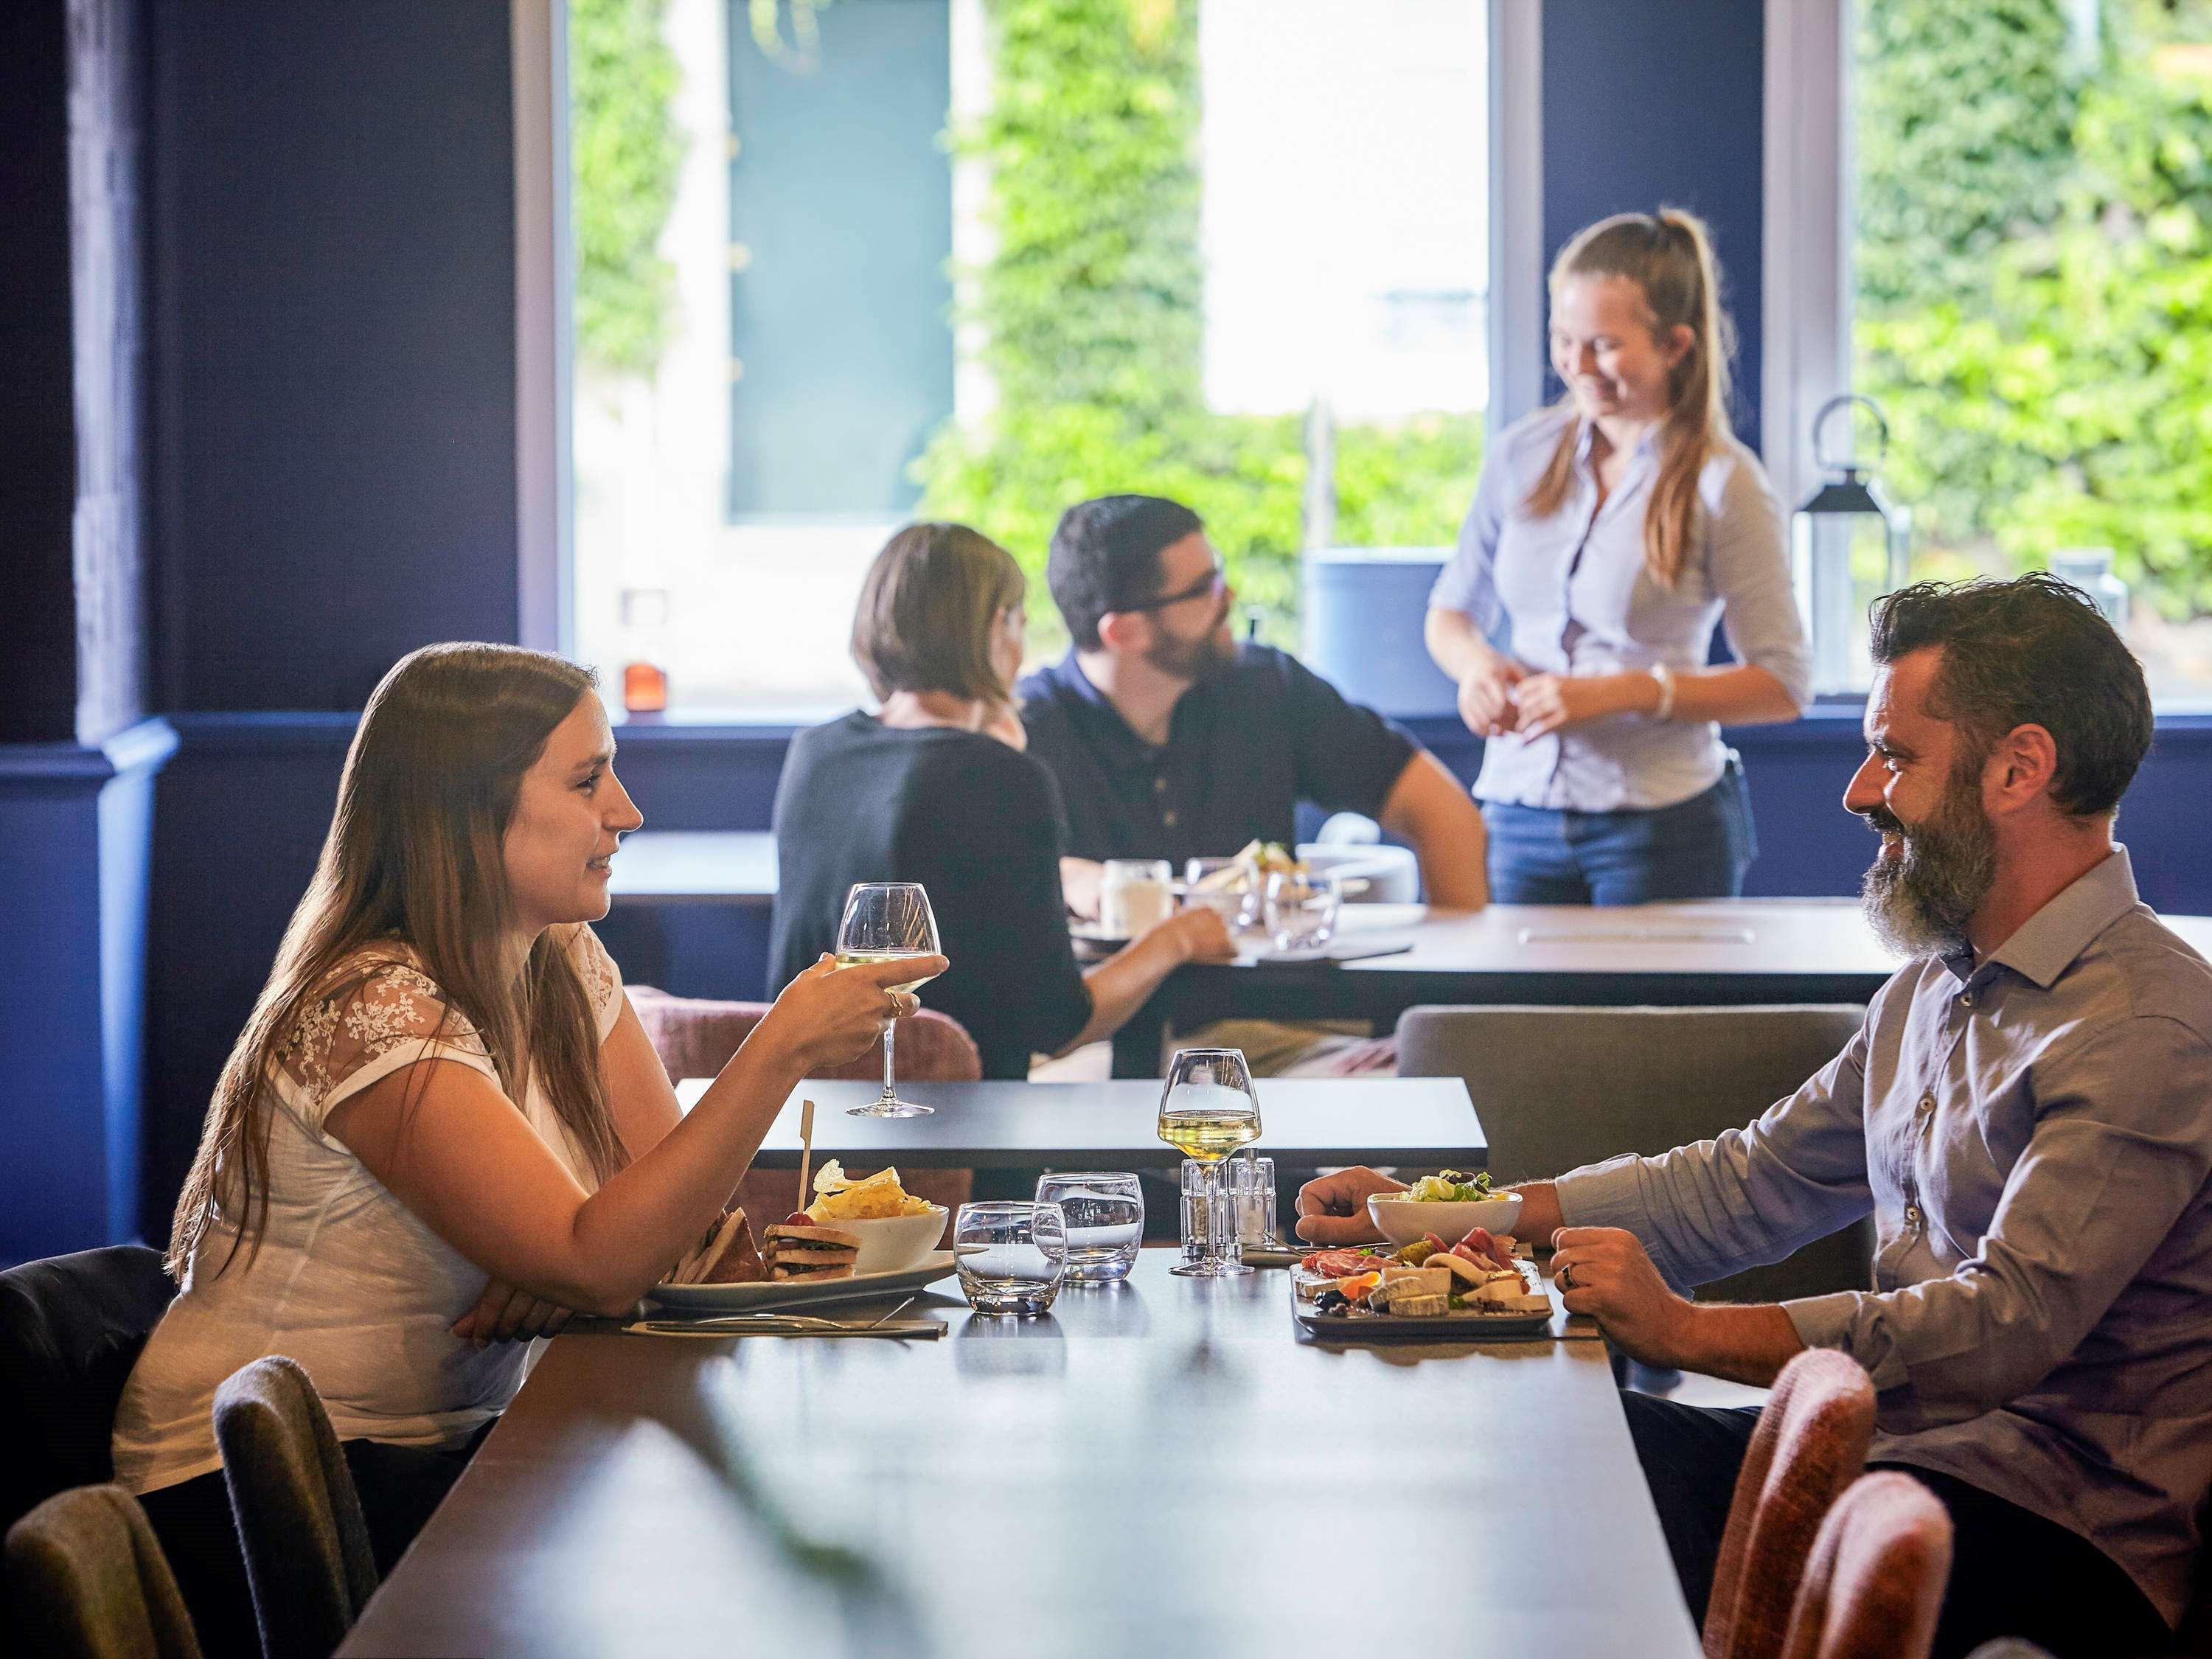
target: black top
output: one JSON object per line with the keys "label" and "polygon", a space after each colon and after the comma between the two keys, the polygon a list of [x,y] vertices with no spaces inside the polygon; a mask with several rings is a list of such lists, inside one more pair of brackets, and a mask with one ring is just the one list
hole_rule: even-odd
{"label": "black top", "polygon": [[915,881],[926,886],[951,969],[921,991],[924,1004],[957,1018],[979,1045],[985,1079],[1024,1079],[1033,1053],[1058,1051],[1088,1023],[1092,1005],[1071,948],[1058,870],[1063,818],[1053,777],[1035,760],[986,735],[945,728],[894,729],[858,711],[797,735],[788,751],[773,811],[780,874],[772,928],[769,986],[778,990],[834,945],[848,891],[857,882]]}
{"label": "black top", "polygon": [[1089,859],[1165,858],[1179,866],[1190,857],[1231,855],[1251,840],[1291,844],[1298,802],[1376,817],[1419,744],[1376,712],[1346,701],[1332,685],[1284,651],[1244,643],[1233,665],[1194,686],[1176,703],[1166,745],[1157,748],[1140,738],[1084,674],[1074,654],[1019,683],[1030,752],[1051,769],[1068,811],[1068,854]]}

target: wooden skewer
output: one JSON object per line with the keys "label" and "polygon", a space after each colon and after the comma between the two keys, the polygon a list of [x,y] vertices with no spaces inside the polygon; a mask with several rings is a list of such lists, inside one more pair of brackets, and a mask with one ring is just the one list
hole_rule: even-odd
{"label": "wooden skewer", "polygon": [[802,1159],[799,1175],[799,1200],[793,1209],[801,1212],[807,1207],[808,1182],[811,1164],[815,1103],[811,1098],[803,1101],[800,1125],[802,1145]]}

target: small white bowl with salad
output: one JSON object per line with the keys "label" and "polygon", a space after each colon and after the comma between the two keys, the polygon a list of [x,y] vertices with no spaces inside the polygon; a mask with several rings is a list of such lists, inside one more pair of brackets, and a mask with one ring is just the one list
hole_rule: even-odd
{"label": "small white bowl with salad", "polygon": [[1512,1235],[1522,1205],[1519,1193],[1493,1191],[1487,1170],[1469,1176],[1451,1170],[1437,1175],[1423,1176],[1401,1192],[1370,1194],[1367,1201],[1370,1221],[1391,1243],[1403,1247],[1432,1233],[1451,1243],[1463,1237],[1471,1230],[1480,1226],[1498,1236]]}

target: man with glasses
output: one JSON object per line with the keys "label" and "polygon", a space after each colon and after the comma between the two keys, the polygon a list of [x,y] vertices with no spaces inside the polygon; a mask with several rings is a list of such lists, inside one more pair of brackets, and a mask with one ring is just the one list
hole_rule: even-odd
{"label": "man with glasses", "polygon": [[1099,861],[1112,858],[1165,859],[1180,869],[1188,858],[1231,854],[1250,841],[1293,843],[1297,803],[1368,815],[1413,848],[1431,904],[1473,908],[1486,902],[1485,828],[1467,790],[1431,756],[1377,714],[1353,704],[1286,653],[1232,637],[1232,592],[1200,518],[1187,507],[1160,497],[1123,494],[1082,502],[1063,514],[1051,543],[1048,582],[1073,641],[1064,660],[1019,683],[1030,752],[1056,775],[1071,832],[1063,871],[1072,908],[1095,915]]}

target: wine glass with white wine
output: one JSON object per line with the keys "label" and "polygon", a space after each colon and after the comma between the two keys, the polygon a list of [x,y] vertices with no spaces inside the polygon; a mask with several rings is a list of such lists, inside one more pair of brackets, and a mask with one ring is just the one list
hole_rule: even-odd
{"label": "wine glass with white wine", "polygon": [[[921,884],[912,883],[855,884],[848,894],[835,948],[836,961],[841,967],[938,954],[939,937],[929,901]],[[894,1021],[886,1021],[884,1034],[884,1085],[880,1098],[869,1105],[848,1109],[848,1115],[884,1117],[907,1117],[931,1114],[933,1108],[898,1098],[894,1073]],[[912,992],[932,976],[925,975],[888,988]]]}
{"label": "wine glass with white wine", "polygon": [[1158,1136],[1202,1165],[1206,1179],[1206,1217],[1199,1258],[1170,1269],[1177,1276],[1228,1277],[1250,1273],[1233,1249],[1237,1233],[1231,1218],[1225,1161],[1231,1154],[1258,1139],[1261,1127],[1256,1095],[1244,1054],[1233,1048],[1178,1050],[1168,1067],[1158,1119]]}

